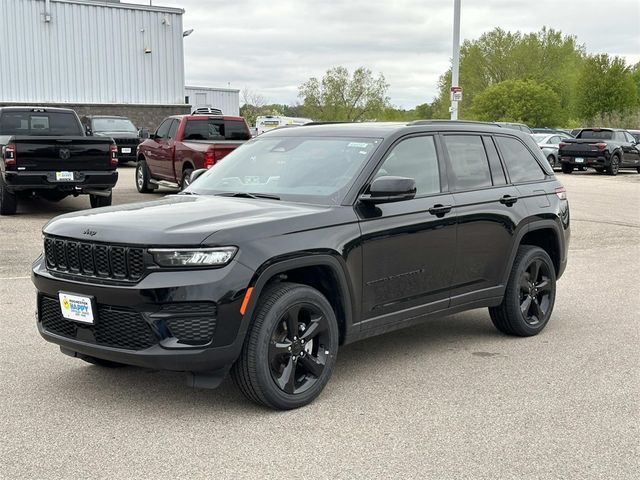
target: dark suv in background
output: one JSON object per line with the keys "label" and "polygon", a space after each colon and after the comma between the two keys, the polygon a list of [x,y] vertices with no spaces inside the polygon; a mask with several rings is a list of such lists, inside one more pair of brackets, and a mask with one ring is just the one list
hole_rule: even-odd
{"label": "dark suv in background", "polygon": [[550,320],[556,296],[556,282],[566,267],[570,216],[565,190],[530,135],[489,125],[460,122],[420,121],[408,124],[373,123],[314,125],[272,131],[247,142],[209,169],[193,172],[191,185],[180,194],[145,203],[124,205],[87,213],[72,213],[56,218],[44,227],[44,253],[33,265],[33,280],[37,290],[38,328],[43,337],[71,356],[104,366],[129,365],[188,372],[191,385],[215,387],[229,371],[247,398],[272,408],[289,409],[308,404],[322,391],[334,368],[340,345],[453,313],[487,306],[496,329],[509,335],[530,336],[539,333]]}
{"label": "dark suv in background", "polygon": [[80,119],[88,136],[99,136],[112,138],[116,143],[118,150],[118,158],[120,163],[133,162],[137,162],[137,149],[140,139],[138,130],[128,117],[121,116],[96,115],[92,116],[85,116]]}

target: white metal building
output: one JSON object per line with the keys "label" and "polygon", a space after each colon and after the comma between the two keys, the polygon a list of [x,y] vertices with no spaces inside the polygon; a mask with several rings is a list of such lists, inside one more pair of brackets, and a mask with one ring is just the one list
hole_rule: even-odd
{"label": "white metal building", "polygon": [[118,113],[118,107],[137,107],[134,112],[153,117],[189,111],[184,101],[183,10],[156,6],[124,4],[116,0],[105,1],[79,0],[0,0],[0,104],[35,104],[79,106],[83,113]]}
{"label": "white metal building", "polygon": [[236,89],[200,87],[192,86],[185,86],[185,103],[191,104],[193,109],[204,107],[218,108],[226,115],[239,115],[240,99],[239,101],[240,90]]}

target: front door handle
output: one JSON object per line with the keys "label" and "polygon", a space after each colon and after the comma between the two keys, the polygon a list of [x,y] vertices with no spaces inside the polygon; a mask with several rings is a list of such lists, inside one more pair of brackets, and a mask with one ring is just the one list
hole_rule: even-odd
{"label": "front door handle", "polygon": [[447,205],[437,204],[435,205],[429,209],[429,213],[436,216],[441,218],[442,217],[447,213],[449,213],[452,209],[452,205]]}
{"label": "front door handle", "polygon": [[508,195],[504,195],[499,201],[503,204],[510,206],[514,204],[518,201],[518,197]]}

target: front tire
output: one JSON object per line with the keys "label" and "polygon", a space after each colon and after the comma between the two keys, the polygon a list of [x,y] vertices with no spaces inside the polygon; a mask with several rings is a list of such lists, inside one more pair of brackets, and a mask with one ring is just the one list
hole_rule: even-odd
{"label": "front tire", "polygon": [[616,154],[611,157],[611,160],[609,165],[606,169],[607,174],[612,176],[616,176],[618,174],[619,168],[620,160],[619,156]]}
{"label": "front tire", "polygon": [[488,308],[494,326],[503,333],[516,336],[532,336],[537,334],[545,328],[551,316],[555,300],[556,288],[556,276],[552,260],[544,250],[538,247],[526,245],[521,245],[515,258],[502,302],[499,306]]}
{"label": "front tire", "polygon": [[112,204],[112,192],[109,192],[109,196],[106,197],[97,195],[90,194],[90,204],[92,208],[97,208],[111,206]]}
{"label": "front tire", "polygon": [[145,160],[141,159],[137,161],[136,172],[136,187],[139,193],[149,193],[153,191],[153,189],[150,184],[150,176],[149,172],[148,167]]}
{"label": "front tire", "polygon": [[4,179],[0,173],[0,215],[12,215],[16,213],[17,209],[17,199],[15,193],[9,191],[6,184]]}
{"label": "front tire", "polygon": [[305,285],[284,282],[272,285],[261,296],[243,346],[242,351],[232,370],[232,377],[244,395],[255,403],[275,409],[285,410],[299,408],[312,402],[323,390],[331,375],[336,361],[339,338],[338,327],[334,311],[327,299],[317,290]]}
{"label": "front tire", "polygon": [[562,172],[565,174],[570,174],[572,173],[574,168],[573,166],[569,164],[563,163],[561,166]]}

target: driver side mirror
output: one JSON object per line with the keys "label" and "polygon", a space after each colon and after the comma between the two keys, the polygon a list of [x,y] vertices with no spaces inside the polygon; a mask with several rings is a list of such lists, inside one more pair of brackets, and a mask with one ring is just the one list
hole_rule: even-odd
{"label": "driver side mirror", "polygon": [[369,193],[361,195],[359,199],[361,202],[370,204],[387,203],[412,199],[415,197],[417,190],[415,180],[411,178],[392,176],[383,176],[375,179],[370,186]]}
{"label": "driver side mirror", "polygon": [[150,138],[150,134],[148,129],[146,128],[140,128],[138,132],[139,137],[143,139],[147,139]]}
{"label": "driver side mirror", "polygon": [[92,130],[90,126],[91,125],[85,125],[85,134],[88,136],[92,136],[93,134]]}
{"label": "driver side mirror", "polygon": [[192,172],[190,176],[190,180],[189,184],[191,184],[198,178],[203,174],[209,170],[207,169],[197,169]]}

